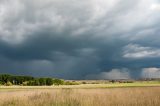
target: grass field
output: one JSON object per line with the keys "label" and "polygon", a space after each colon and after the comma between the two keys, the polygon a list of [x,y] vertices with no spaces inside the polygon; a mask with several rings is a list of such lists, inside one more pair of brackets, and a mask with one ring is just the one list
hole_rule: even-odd
{"label": "grass field", "polygon": [[0,106],[159,106],[160,104],[160,83],[158,82],[153,82],[149,81],[151,82],[142,82],[128,83],[98,84],[91,84],[71,85],[51,86],[0,86]]}
{"label": "grass field", "polygon": [[67,85],[51,86],[0,86],[0,92],[1,90],[14,89],[52,89],[56,88],[54,89],[59,88],[90,88],[88,89],[93,88],[112,88],[119,87],[117,88],[122,87],[142,87],[151,86],[149,87],[156,86],[160,86],[160,81],[143,81],[145,82],[141,81],[142,82],[138,81],[137,82],[131,83],[115,83],[99,84],[88,84],[72,85]]}

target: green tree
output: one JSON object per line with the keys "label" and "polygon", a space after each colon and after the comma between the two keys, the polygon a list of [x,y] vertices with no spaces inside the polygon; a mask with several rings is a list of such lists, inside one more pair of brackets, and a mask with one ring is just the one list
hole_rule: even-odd
{"label": "green tree", "polygon": [[3,83],[8,83],[6,82],[10,81],[11,77],[11,75],[7,74],[4,74],[0,75],[0,81]]}
{"label": "green tree", "polygon": [[3,83],[4,82],[0,81],[0,85],[3,85]]}
{"label": "green tree", "polygon": [[12,86],[12,83],[10,81],[6,81],[8,82],[4,85],[8,86]]}
{"label": "green tree", "polygon": [[46,78],[39,78],[39,82],[41,86],[44,85],[46,85]]}
{"label": "green tree", "polygon": [[27,86],[27,83],[29,82],[26,81],[22,83],[23,86]]}
{"label": "green tree", "polygon": [[53,82],[54,85],[63,85],[64,83],[64,81],[60,79],[54,79]]}
{"label": "green tree", "polygon": [[27,82],[28,87],[29,86],[33,86],[34,85],[34,81],[31,80]]}
{"label": "green tree", "polygon": [[34,82],[34,86],[36,86],[40,85],[40,83],[38,79],[35,79]]}
{"label": "green tree", "polygon": [[51,78],[46,78],[46,85],[50,85],[48,86],[53,85],[53,79]]}

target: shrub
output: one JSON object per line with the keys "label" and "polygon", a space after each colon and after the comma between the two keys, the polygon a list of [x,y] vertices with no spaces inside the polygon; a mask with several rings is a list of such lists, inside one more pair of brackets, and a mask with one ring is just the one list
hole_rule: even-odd
{"label": "shrub", "polygon": [[83,81],[82,84],[87,84],[87,82]]}
{"label": "shrub", "polygon": [[48,86],[53,85],[53,83],[54,83],[52,78],[46,78],[46,85],[50,85]]}
{"label": "shrub", "polygon": [[40,85],[40,83],[38,79],[35,79],[34,82],[35,87],[36,86]]}
{"label": "shrub", "polygon": [[31,80],[27,82],[27,85],[30,86],[34,86],[34,81]]}
{"label": "shrub", "polygon": [[27,83],[29,82],[26,81],[22,83],[23,86],[27,86]]}
{"label": "shrub", "polygon": [[73,82],[67,81],[63,83],[65,84],[63,85],[79,85],[79,83],[77,82]]}
{"label": "shrub", "polygon": [[134,83],[134,81],[127,81],[127,83]]}
{"label": "shrub", "polygon": [[0,85],[3,85],[3,83],[4,82],[0,81]]}
{"label": "shrub", "polygon": [[6,81],[8,82],[4,85],[8,86],[12,86],[12,83],[10,81]]}
{"label": "shrub", "polygon": [[46,78],[41,78],[40,77],[39,82],[41,86],[43,85],[46,85]]}
{"label": "shrub", "polygon": [[100,82],[93,82],[90,84],[100,84]]}
{"label": "shrub", "polygon": [[64,81],[60,79],[54,79],[53,82],[54,85],[63,85],[64,83]]}
{"label": "shrub", "polygon": [[116,82],[116,80],[112,80],[109,82],[114,83]]}

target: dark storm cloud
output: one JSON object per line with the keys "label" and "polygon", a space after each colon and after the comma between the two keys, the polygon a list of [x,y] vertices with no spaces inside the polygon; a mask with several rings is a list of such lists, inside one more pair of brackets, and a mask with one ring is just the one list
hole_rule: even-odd
{"label": "dark storm cloud", "polygon": [[29,0],[1,0],[0,4],[0,61],[1,73],[24,74],[38,76],[51,76],[69,79],[82,79],[86,78],[95,79],[101,79],[132,78],[143,77],[148,73],[158,73],[160,63],[159,59],[160,55],[159,43],[160,15],[158,14],[160,11],[159,7],[160,7],[158,0],[130,0],[126,1],[120,0],[98,0],[78,1],[72,0],[68,1],[62,0],[37,0],[33,1]]}

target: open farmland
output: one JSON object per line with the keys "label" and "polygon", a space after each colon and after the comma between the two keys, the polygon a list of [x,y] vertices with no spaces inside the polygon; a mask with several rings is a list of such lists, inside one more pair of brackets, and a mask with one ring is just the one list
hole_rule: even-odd
{"label": "open farmland", "polygon": [[[16,86],[18,85],[8,86],[0,86],[0,91],[5,90],[7,90],[12,89],[10,90],[17,89],[49,89],[64,88],[78,88],[76,89],[83,88],[81,89],[85,88],[89,88],[87,89],[93,88],[91,89],[96,88],[112,88],[119,87],[117,88],[122,87],[153,87],[160,86],[160,81],[136,81],[132,83],[117,83],[119,82],[113,83],[103,83],[99,81],[95,82],[98,84],[91,84],[93,83],[92,79],[91,81],[85,81],[87,84],[70,85],[63,85],[53,86],[55,85],[51,86],[18,86],[20,85]],[[76,82],[78,82],[77,80]]]}
{"label": "open farmland", "polygon": [[159,106],[160,102],[160,85],[159,81],[136,81],[138,82],[130,83],[111,83],[103,84],[105,83],[95,84],[86,84],[74,85],[44,86],[0,86],[0,106]]}
{"label": "open farmland", "polygon": [[[21,84],[13,83],[12,79],[10,77],[10,82],[2,83],[2,85],[0,85],[0,106],[159,106],[160,102],[160,81],[159,79],[151,80],[66,80],[47,78],[41,78],[37,78],[31,81],[28,81],[29,85],[26,84],[26,82]],[[36,82],[41,82],[41,79],[44,79],[43,82],[51,81],[52,83],[44,85]],[[29,82],[31,82],[31,86],[30,84]]]}
{"label": "open farmland", "polygon": [[159,106],[160,102],[160,87],[129,87],[127,88],[113,88],[103,89],[99,88],[95,89],[81,89],[67,88],[51,89],[45,88],[47,89],[26,89],[28,88],[22,89],[9,89],[9,90],[1,88],[0,97],[0,106]]}

